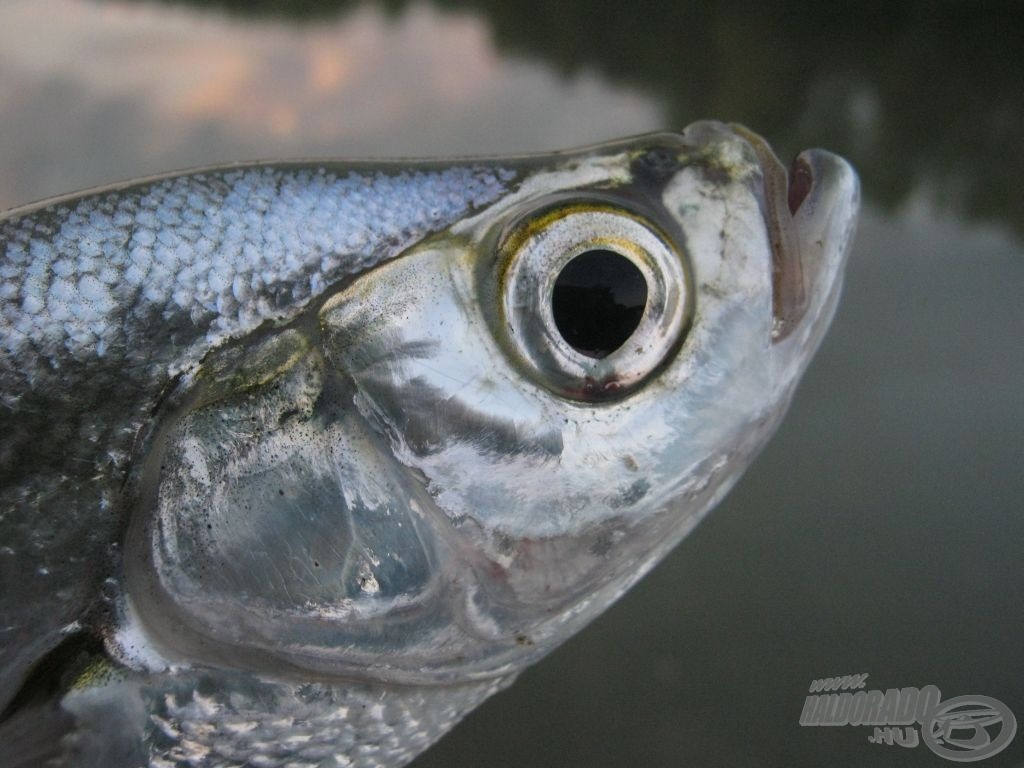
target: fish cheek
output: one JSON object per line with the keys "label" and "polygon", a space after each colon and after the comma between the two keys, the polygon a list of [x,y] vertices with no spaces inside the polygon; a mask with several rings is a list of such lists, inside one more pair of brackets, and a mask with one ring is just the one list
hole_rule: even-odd
{"label": "fish cheek", "polygon": [[[358,639],[367,620],[386,620],[394,607],[428,599],[437,580],[435,557],[402,476],[387,464],[384,451],[352,405],[352,388],[343,375],[329,369],[317,351],[307,350],[274,375],[248,387],[235,378],[235,387],[212,384],[213,400],[201,391],[192,399],[197,405],[169,420],[149,459],[148,521],[136,543],[147,551],[149,585],[163,606],[149,615],[164,611],[189,630],[177,632],[162,618],[152,634],[164,638],[178,634],[170,643],[192,655],[198,646],[195,635],[222,644],[216,662],[249,649],[270,653],[296,647],[325,649],[327,655]],[[386,636],[378,632],[379,652],[395,651]]]}

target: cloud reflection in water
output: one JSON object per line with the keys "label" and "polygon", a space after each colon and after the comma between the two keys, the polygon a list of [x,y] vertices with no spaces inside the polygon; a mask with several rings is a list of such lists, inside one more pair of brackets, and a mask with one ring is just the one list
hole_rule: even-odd
{"label": "cloud reflection in water", "polygon": [[269,21],[242,24],[231,18],[178,7],[116,3],[99,5],[63,0],[44,4],[19,0],[5,4],[0,32],[0,111],[5,117],[5,129],[0,135],[0,209],[87,186],[182,167],[254,157],[440,155],[548,150],[664,127],[662,110],[655,98],[625,87],[612,87],[587,73],[567,78],[543,65],[498,53],[487,22],[475,14],[443,12],[422,4],[392,19],[375,7],[363,6],[333,22],[314,26],[297,26]]}

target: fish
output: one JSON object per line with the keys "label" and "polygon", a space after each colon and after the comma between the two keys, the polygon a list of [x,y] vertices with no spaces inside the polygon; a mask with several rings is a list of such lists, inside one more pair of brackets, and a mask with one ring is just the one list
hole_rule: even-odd
{"label": "fish", "polygon": [[7,766],[401,766],[606,609],[683,539],[732,486],[775,430],[835,312],[859,206],[858,176],[847,162],[824,150],[804,150],[787,169],[762,138],[739,125],[704,120],[685,128],[548,154],[446,160],[318,161],[231,164],[131,181],[17,208],[0,215],[0,751]]}

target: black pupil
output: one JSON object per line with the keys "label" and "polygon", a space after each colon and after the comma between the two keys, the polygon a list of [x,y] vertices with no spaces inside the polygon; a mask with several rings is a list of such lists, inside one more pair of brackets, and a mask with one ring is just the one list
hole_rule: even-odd
{"label": "black pupil", "polygon": [[647,284],[640,270],[628,259],[611,250],[589,250],[572,259],[562,270],[555,282],[552,305],[555,324],[563,337],[578,353],[594,358],[602,358],[615,351],[632,335],[641,320],[647,299]]}

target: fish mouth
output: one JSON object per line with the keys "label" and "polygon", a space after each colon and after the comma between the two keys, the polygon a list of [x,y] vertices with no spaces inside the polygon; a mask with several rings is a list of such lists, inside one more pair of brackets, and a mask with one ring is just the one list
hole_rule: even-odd
{"label": "fish mouth", "polygon": [[799,152],[787,170],[764,138],[741,125],[731,124],[728,129],[752,147],[762,171],[764,211],[772,253],[773,343],[780,344],[791,338],[800,338],[799,345],[804,348],[820,340],[837,300],[843,269],[852,239],[859,208],[859,180],[850,164],[835,154],[821,149],[810,149]]}

